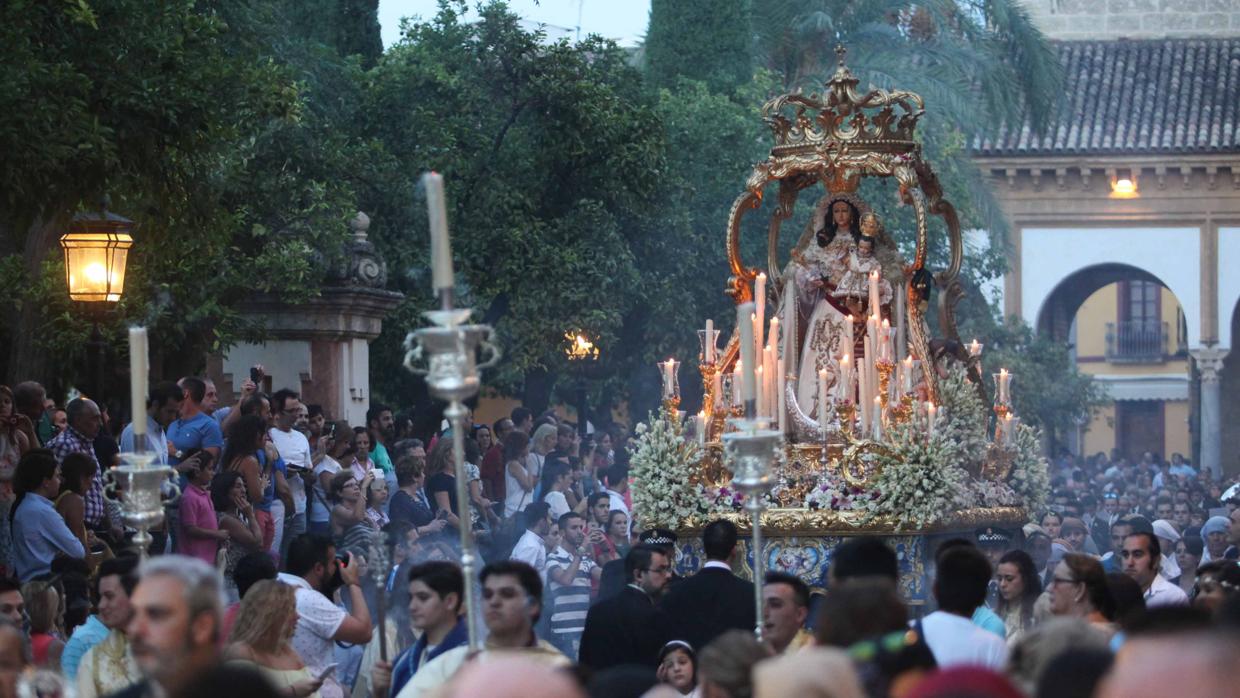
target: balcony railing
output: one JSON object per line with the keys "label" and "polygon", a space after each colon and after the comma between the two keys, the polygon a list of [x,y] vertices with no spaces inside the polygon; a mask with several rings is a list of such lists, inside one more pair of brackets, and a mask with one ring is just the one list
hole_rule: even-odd
{"label": "balcony railing", "polygon": [[1162,363],[1168,354],[1169,341],[1168,336],[1168,322],[1133,320],[1107,324],[1106,345],[1106,357],[1108,361],[1116,363]]}

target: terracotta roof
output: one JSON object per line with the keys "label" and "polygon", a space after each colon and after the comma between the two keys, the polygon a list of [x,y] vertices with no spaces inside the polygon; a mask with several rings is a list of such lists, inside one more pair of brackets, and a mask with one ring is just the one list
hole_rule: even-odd
{"label": "terracotta roof", "polygon": [[973,152],[981,156],[1028,155],[1183,153],[1240,153],[1240,38],[1055,42],[1065,72],[1063,113],[1053,121],[1043,136],[1036,135],[1025,123],[1018,130],[1004,126],[994,138],[978,139]]}

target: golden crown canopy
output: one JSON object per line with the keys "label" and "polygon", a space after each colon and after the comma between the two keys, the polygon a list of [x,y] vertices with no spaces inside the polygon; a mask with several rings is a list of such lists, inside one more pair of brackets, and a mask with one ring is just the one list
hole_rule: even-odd
{"label": "golden crown canopy", "polygon": [[770,99],[762,108],[762,116],[776,139],[769,158],[750,181],[749,189],[757,194],[764,182],[801,173],[814,173],[833,191],[855,191],[862,174],[891,175],[899,164],[920,159],[919,146],[914,137],[917,122],[924,112],[924,102],[918,94],[908,91],[873,89],[863,95],[857,89],[859,81],[844,63],[846,50],[841,46],[836,48],[838,65],[823,94],[803,95],[799,90]]}

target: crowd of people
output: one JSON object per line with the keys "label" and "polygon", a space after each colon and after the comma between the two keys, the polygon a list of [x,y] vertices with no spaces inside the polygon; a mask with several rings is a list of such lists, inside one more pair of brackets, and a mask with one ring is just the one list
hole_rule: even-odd
{"label": "crowd of people", "polygon": [[[222,406],[210,380],[188,377],[151,387],[143,430],[113,424],[97,402],[77,396],[58,409],[37,382],[0,388],[0,696],[23,695],[206,696],[224,689],[238,696],[698,696],[705,698],[764,696],[1163,696],[1173,671],[1187,695],[1230,695],[1231,657],[1240,656],[1240,497],[1175,454],[1166,464],[1150,453],[1134,463],[1101,454],[1080,465],[1066,454],[1054,464],[1049,508],[1021,529],[985,528],[966,538],[925,538],[934,551],[929,599],[914,595],[895,552],[882,537],[851,537],[832,549],[826,576],[812,587],[799,577],[776,569],[763,578],[756,609],[754,583],[735,572],[744,550],[736,526],[724,516],[700,531],[701,569],[687,571],[676,532],[643,526],[629,493],[627,430],[614,424],[582,437],[575,425],[519,407],[493,424],[465,423],[466,502],[458,502],[451,428],[416,436],[410,416],[373,404],[361,426],[334,419],[287,388],[267,394],[247,379],[235,404]],[[144,451],[176,471],[180,487],[142,561],[103,474],[127,452]],[[481,573],[471,583],[459,566],[462,528],[482,555]],[[473,583],[481,602],[474,617],[465,612],[466,584]],[[478,656],[468,650],[471,629],[485,639]]]}

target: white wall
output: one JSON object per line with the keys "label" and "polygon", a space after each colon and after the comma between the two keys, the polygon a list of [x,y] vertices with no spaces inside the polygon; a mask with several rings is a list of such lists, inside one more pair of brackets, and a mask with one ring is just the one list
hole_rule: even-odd
{"label": "white wall", "polygon": [[[1199,228],[1025,228],[1021,235],[1021,308],[1024,319],[1034,327],[1047,300],[1059,284],[1069,276],[1088,267],[1106,264],[1124,264],[1144,270],[1161,280],[1176,297],[1185,313],[1189,347],[1201,347],[1200,306],[1200,232]],[[1240,233],[1236,233],[1235,245],[1240,252]],[[1240,298],[1240,285],[1235,292]]]}
{"label": "white wall", "polygon": [[1218,288],[1218,323],[1219,347],[1231,348],[1231,323],[1236,306],[1240,301],[1240,227],[1220,227],[1218,233],[1219,238],[1217,266]]}
{"label": "white wall", "polygon": [[232,348],[223,360],[223,372],[232,374],[234,389],[239,390],[242,382],[249,377],[249,368],[257,363],[263,365],[266,374],[271,377],[271,389],[275,391],[285,388],[300,392],[302,375],[312,379],[310,345],[308,341],[296,341],[276,340],[261,344],[239,344]]}

